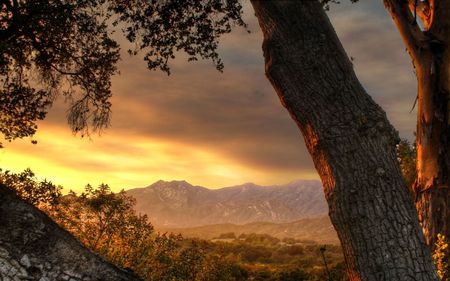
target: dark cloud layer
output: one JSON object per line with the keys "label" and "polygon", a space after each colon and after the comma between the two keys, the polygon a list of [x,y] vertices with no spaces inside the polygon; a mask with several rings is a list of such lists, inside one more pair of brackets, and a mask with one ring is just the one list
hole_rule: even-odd
{"label": "dark cloud layer", "polygon": [[[254,17],[247,17],[252,33],[248,34],[243,30],[237,30],[222,41],[221,51],[226,67],[224,74],[217,73],[208,62],[189,64],[182,58],[174,62],[174,74],[170,77],[154,73],[146,73],[139,61],[134,64],[125,64],[122,68],[124,75],[137,71],[136,78],[125,78],[126,81],[137,80],[133,95],[140,106],[145,105],[151,117],[147,119],[142,119],[140,109],[126,114],[135,123],[120,127],[121,129],[132,128],[145,134],[210,147],[248,164],[271,169],[314,169],[303,143],[302,138],[296,126],[280,103],[270,84],[264,76],[261,46],[261,35]],[[345,4],[332,7],[330,15],[337,31],[349,55],[353,57],[356,71],[367,91],[387,112],[389,118],[404,136],[410,137],[414,129],[415,115],[409,113],[415,94],[415,82],[410,61],[395,27],[381,3],[371,3]],[[126,120],[119,121],[120,117],[116,116],[115,122],[126,125]],[[120,101],[115,103],[117,112],[121,110]],[[124,88],[116,92],[124,92]],[[133,106],[127,109],[133,111]]]}

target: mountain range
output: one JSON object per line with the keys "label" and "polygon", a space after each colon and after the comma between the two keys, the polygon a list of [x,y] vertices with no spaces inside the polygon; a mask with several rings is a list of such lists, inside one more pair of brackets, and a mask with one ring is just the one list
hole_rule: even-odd
{"label": "mountain range", "polygon": [[261,186],[251,183],[217,189],[210,189],[199,186],[194,186],[185,181],[158,181],[147,187],[130,189],[126,192],[136,199],[136,211],[147,215],[154,226],[180,228],[193,227],[216,224],[233,224],[242,225],[257,222],[280,223],[292,222],[303,219],[323,217],[328,214],[328,208],[324,198],[321,182],[313,180],[299,180],[285,185]]}

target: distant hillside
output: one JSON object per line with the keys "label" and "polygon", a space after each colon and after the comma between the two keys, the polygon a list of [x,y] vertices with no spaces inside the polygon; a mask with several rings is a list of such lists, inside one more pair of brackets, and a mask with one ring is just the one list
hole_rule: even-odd
{"label": "distant hillside", "polygon": [[172,227],[190,227],[206,225],[230,223],[235,224],[245,224],[255,222],[267,222],[278,223],[295,221],[300,219],[320,217],[328,214],[328,208],[325,201],[320,181],[312,181],[302,180],[283,185],[262,187],[252,183],[212,190],[198,186],[193,186],[185,181],[159,181],[147,187],[127,190],[128,195],[135,197],[137,201],[136,210],[149,216],[150,220],[155,226]]}
{"label": "distant hillside", "polygon": [[219,237],[221,234],[233,232],[237,237],[242,234],[248,234],[252,233],[261,234],[269,234],[269,235],[280,239],[288,237],[303,240],[312,240],[318,243],[325,244],[334,244],[338,245],[339,241],[336,233],[328,217],[324,217],[311,219],[305,219],[288,223],[266,223],[256,222],[243,225],[227,224],[220,224],[189,228],[159,228],[157,231],[179,233],[186,237],[196,237],[210,240],[211,239]]}

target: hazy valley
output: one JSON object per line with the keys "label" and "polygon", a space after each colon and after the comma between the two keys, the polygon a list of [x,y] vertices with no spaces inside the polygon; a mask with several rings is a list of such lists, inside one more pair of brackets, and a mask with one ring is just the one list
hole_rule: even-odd
{"label": "hazy valley", "polygon": [[186,228],[169,228],[159,227],[158,230],[182,234],[185,237],[200,238],[210,240],[223,240],[218,238],[227,238],[227,235],[232,233],[237,237],[243,234],[248,234],[252,233],[259,234],[266,234],[279,239],[290,238],[305,241],[313,241],[322,244],[332,244],[339,245],[339,241],[336,233],[328,217],[324,215],[324,217],[308,219],[304,219],[292,222],[284,223],[256,222],[241,225],[233,224],[217,224]]}

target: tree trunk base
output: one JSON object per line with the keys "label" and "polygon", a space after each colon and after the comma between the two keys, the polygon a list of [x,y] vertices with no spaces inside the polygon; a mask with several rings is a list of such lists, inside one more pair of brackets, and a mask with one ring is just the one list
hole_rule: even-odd
{"label": "tree trunk base", "polygon": [[136,281],[140,279],[131,272],[117,268],[86,248],[68,232],[61,228],[45,214],[31,205],[22,201],[10,190],[5,186],[0,184],[0,281],[15,280],[24,280],[49,281],[54,280],[87,281],[101,280],[116,281]]}
{"label": "tree trunk base", "polygon": [[434,187],[434,186],[423,190],[417,194],[416,203],[416,207],[419,212],[419,220],[426,238],[426,242],[429,246],[431,250],[435,250],[435,244],[437,240],[437,234],[441,234],[446,236],[447,240],[450,238],[450,196],[450,189],[447,187]]}

